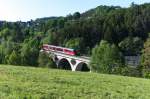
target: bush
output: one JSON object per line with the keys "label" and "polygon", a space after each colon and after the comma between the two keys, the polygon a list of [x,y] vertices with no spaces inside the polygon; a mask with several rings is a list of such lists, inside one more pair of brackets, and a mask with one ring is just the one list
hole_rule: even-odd
{"label": "bush", "polygon": [[118,67],[114,68],[113,74],[117,74],[125,76],[139,77],[141,77],[142,73],[141,74],[141,69],[139,69],[139,67],[123,66],[125,67]]}
{"label": "bush", "polygon": [[150,80],[150,70],[147,70],[143,69],[142,74],[144,78],[149,78]]}

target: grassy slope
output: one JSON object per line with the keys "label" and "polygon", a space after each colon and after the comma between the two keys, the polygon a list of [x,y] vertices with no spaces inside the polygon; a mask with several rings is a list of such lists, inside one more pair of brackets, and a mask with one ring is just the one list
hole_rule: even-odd
{"label": "grassy slope", "polygon": [[111,99],[109,98],[120,99],[149,99],[150,95],[150,80],[137,78],[121,77],[123,76],[105,75],[101,74],[87,73],[73,72],[56,70],[42,69],[40,68],[22,67],[0,65],[0,99],[21,99],[25,97],[29,98],[38,99],[49,99],[53,98],[66,99],[82,99],[80,98],[87,99]]}

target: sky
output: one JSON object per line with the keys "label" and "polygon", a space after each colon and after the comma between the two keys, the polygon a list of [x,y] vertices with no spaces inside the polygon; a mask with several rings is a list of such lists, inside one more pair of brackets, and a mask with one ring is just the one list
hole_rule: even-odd
{"label": "sky", "polygon": [[94,8],[100,5],[106,5],[110,6],[112,5],[114,6],[129,7],[133,1],[136,4],[150,3],[150,0],[0,0],[0,20],[13,21],[28,21],[32,19],[34,20],[34,19],[38,18],[54,16],[65,16],[69,14],[72,14],[77,11],[81,13],[86,11],[92,8]]}

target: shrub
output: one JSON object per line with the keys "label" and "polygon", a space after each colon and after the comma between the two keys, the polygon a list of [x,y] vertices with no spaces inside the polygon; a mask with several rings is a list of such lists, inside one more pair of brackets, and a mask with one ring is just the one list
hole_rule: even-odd
{"label": "shrub", "polygon": [[141,77],[142,73],[141,74],[141,69],[139,69],[139,67],[123,66],[125,67],[115,67],[113,73],[113,74],[117,74],[125,76],[139,77]]}

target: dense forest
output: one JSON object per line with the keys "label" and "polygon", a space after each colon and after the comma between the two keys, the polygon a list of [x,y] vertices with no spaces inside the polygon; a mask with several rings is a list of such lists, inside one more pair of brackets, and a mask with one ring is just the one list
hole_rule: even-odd
{"label": "dense forest", "polygon": [[[76,12],[73,14],[69,14],[64,17],[51,17],[41,18],[33,20],[27,22],[23,22],[19,21],[15,22],[0,21],[0,63],[3,64],[21,65],[28,66],[38,66],[42,65],[42,59],[44,56],[39,53],[40,47],[41,49],[42,44],[46,43],[54,45],[62,46],[70,48],[75,48],[80,50],[81,54],[89,56],[93,55],[92,54],[92,49],[97,45],[103,40],[112,45],[124,55],[135,55],[142,54],[142,50],[144,47],[144,42],[149,38],[150,28],[150,3],[139,5],[132,3],[130,7],[124,8],[117,6],[99,6],[96,8],[87,11],[83,13]],[[54,63],[47,63],[48,65],[52,65]],[[43,60],[47,62],[49,61]]]}

